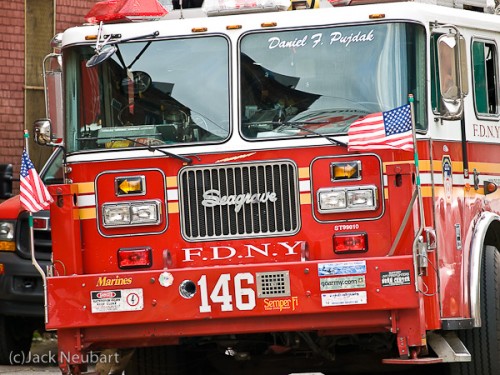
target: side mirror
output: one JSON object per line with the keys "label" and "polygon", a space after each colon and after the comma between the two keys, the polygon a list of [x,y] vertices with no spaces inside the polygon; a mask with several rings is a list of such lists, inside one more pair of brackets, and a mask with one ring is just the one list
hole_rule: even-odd
{"label": "side mirror", "polygon": [[100,49],[96,51],[96,54],[89,59],[86,64],[87,67],[90,68],[94,67],[102,63],[107,60],[115,54],[118,48],[114,45],[103,45]]}
{"label": "side mirror", "polygon": [[0,167],[0,199],[6,199],[12,197],[12,190],[13,172],[13,168],[12,164],[2,164]]}
{"label": "side mirror", "polygon": [[51,143],[52,142],[51,131],[51,121],[48,119],[41,119],[34,122],[34,140],[37,144],[42,145],[47,145]]}
{"label": "side mirror", "polygon": [[442,105],[441,115],[444,119],[453,120],[460,119],[463,113],[463,98],[468,92],[465,53],[465,40],[457,33],[444,34],[439,37],[438,42],[439,85]]}
{"label": "side mirror", "polygon": [[55,143],[62,143],[64,123],[63,112],[63,102],[62,63],[62,56],[59,54],[51,53],[45,57],[43,64],[43,68],[45,99],[46,110],[45,113],[45,118],[50,119],[52,135],[51,141]]}

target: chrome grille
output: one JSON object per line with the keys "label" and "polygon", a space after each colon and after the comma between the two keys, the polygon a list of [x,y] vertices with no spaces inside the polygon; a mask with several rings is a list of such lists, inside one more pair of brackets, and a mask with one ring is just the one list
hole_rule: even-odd
{"label": "chrome grille", "polygon": [[[254,237],[272,235],[282,235],[294,233],[299,229],[299,194],[297,172],[296,166],[288,161],[279,161],[266,163],[250,164],[231,164],[221,166],[189,167],[182,170],[180,176],[180,205],[183,235],[187,240],[207,240],[215,238]],[[212,205],[204,194],[209,194]],[[214,202],[214,197],[218,198],[220,202]]]}

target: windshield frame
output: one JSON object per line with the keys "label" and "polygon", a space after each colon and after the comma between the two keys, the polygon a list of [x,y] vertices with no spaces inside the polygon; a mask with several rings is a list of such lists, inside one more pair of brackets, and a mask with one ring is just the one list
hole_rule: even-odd
{"label": "windshield frame", "polygon": [[[84,69],[102,69],[106,62],[90,68],[83,67],[88,59],[93,55],[95,43],[72,44],[65,47],[62,52],[64,61],[63,79],[65,103],[65,128],[66,144],[68,153],[81,152],[100,152],[104,151],[149,148],[178,147],[198,145],[220,144],[226,142],[232,135],[233,127],[231,97],[231,42],[228,36],[222,33],[213,33],[209,35],[193,35],[169,37],[158,37],[153,40],[141,39],[119,43],[112,42],[120,48],[133,44],[144,46],[151,42],[151,44],[137,61],[133,61],[134,66],[130,69],[135,73],[143,71],[139,62],[143,59],[147,59],[147,49],[151,47],[163,48],[159,57],[161,63],[150,60],[152,65],[164,64],[167,56],[173,60],[182,60],[173,52],[168,56],[169,42],[173,42],[179,45],[193,41],[194,48],[201,43],[210,45],[207,39],[211,38],[217,46],[212,54],[208,56],[201,54],[190,58],[195,61],[190,65],[196,67],[206,66],[207,60],[218,68],[217,78],[223,77],[217,83],[219,91],[211,95],[219,102],[217,106],[218,114],[217,119],[211,120],[208,114],[203,114],[189,107],[193,100],[206,106],[207,94],[206,71],[207,67],[197,70],[196,76],[199,84],[193,84],[191,80],[183,80],[175,75],[177,81],[165,82],[166,85],[177,85],[191,101],[187,105],[190,111],[189,120],[184,121],[188,126],[193,128],[198,127],[200,132],[207,135],[204,139],[196,139],[176,140],[168,143],[156,142],[142,142],[138,135],[131,134],[127,136],[111,133],[114,140],[120,140],[110,147],[100,140],[101,145],[85,146],[80,128],[93,126],[99,129],[106,127],[97,121],[85,125],[82,119],[82,114],[91,99],[90,95],[84,93],[83,82]],[[103,94],[107,88],[102,89],[104,74],[98,73],[96,78],[100,97],[100,111],[107,112],[113,111],[111,104],[112,95],[108,94],[106,99]],[[164,119],[162,123],[141,123],[133,126],[146,128],[154,125],[154,129],[166,123]],[[120,132],[129,130],[116,126],[116,119],[114,124],[106,129],[116,129]],[[118,56],[113,56],[113,63],[119,64]],[[175,94],[171,92],[166,95],[175,99]],[[93,135],[90,139],[96,143],[98,138]],[[202,126],[210,128],[213,132],[206,131]],[[134,59],[129,57],[127,64]],[[160,135],[155,132],[155,137]],[[180,65],[173,67],[178,69]]]}
{"label": "windshield frame", "polygon": [[[267,35],[271,38],[277,35],[289,33],[302,33],[306,35],[316,34],[342,30],[356,30],[366,28],[375,28],[386,25],[399,25],[399,29],[406,32],[405,37],[411,31],[413,37],[407,41],[406,53],[410,48],[413,55],[405,57],[407,79],[406,84],[412,81],[413,91],[418,90],[419,98],[413,93],[415,100],[415,116],[417,125],[416,132],[425,133],[428,129],[427,102],[428,92],[427,73],[428,67],[427,56],[428,52],[427,41],[427,31],[424,25],[418,21],[398,20],[385,20],[375,23],[354,23],[319,25],[304,27],[292,27],[280,29],[264,30],[253,30],[240,35],[237,46],[238,68],[238,130],[242,138],[248,141],[253,142],[310,137],[335,137],[347,135],[348,126],[342,131],[333,131],[318,132],[316,126],[320,126],[322,122],[310,123],[312,131],[300,131],[300,127],[308,124],[303,121],[295,121],[289,118],[280,119],[277,115],[278,120],[268,121],[272,126],[287,127],[293,130],[277,135],[274,128],[272,132],[276,133],[269,136],[257,136],[245,134],[245,116],[248,111],[243,102],[245,98],[243,92],[245,88],[243,74],[246,56],[244,56],[246,51],[243,45],[245,38],[260,34]],[[298,48],[305,47],[307,43],[319,45],[318,41],[314,41],[313,38],[305,39],[295,38],[295,40],[288,40],[288,48]],[[407,100],[391,107],[361,114],[350,121],[349,125],[357,119],[369,114],[393,109],[401,105],[408,104]],[[292,77],[285,74],[283,79],[297,78],[299,82],[302,76]],[[352,115],[347,108],[345,118]],[[270,69],[263,67],[272,74],[277,74]],[[278,71],[277,76],[283,75],[283,72]],[[315,118],[321,118],[321,112]],[[263,65],[256,61],[255,65]],[[401,41],[403,37],[399,37],[397,40]],[[399,64],[400,71],[403,64]],[[411,61],[416,58],[420,61]],[[263,45],[262,49],[267,49]],[[300,91],[298,87],[296,91]]]}

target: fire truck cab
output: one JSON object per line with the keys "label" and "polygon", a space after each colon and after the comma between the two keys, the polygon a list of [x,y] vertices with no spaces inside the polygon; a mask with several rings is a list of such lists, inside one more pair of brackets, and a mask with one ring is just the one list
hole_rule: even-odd
{"label": "fire truck cab", "polygon": [[[56,39],[54,58],[61,64],[62,135],[52,134],[57,127],[50,119],[36,123],[36,141],[50,145],[60,136],[65,147],[64,183],[50,187],[53,260],[46,279],[46,327],[58,332],[60,368],[65,375],[85,372],[91,353],[105,349],[121,352],[126,373],[276,373],[352,369],[369,355],[386,365],[449,363],[455,369],[478,375],[500,374],[500,189],[500,109],[499,68],[500,18],[486,2],[433,0],[404,2],[336,1],[325,3],[247,0],[204,2],[202,8],[166,10],[157,1],[117,1],[98,2],[81,26],[69,29]],[[137,348],[128,365],[124,359]]]}

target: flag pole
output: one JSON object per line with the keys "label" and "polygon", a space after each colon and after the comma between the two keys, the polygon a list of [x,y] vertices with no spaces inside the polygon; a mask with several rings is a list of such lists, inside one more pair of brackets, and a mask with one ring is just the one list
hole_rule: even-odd
{"label": "flag pole", "polygon": [[[421,189],[421,185],[419,169],[419,160],[417,142],[416,135],[416,131],[414,109],[414,98],[412,94],[409,94],[410,111],[411,115],[412,132],[414,151],[414,157],[416,180],[417,198],[419,214],[419,228],[415,236],[413,244],[413,251],[415,270],[415,275],[421,275],[417,271],[417,265],[423,265],[424,259],[419,259],[419,257],[424,257],[426,261],[426,254],[421,254],[419,245],[421,241],[421,237],[425,223],[425,219],[423,205],[423,201]],[[418,282],[417,278],[415,278],[415,286],[417,291],[419,291]]]}
{"label": "flag pole", "polygon": [[[34,236],[34,225],[32,212],[28,210],[28,214],[30,242],[30,251],[31,255],[32,263],[35,268],[41,276],[43,283],[44,305],[44,315],[45,323],[48,323],[47,296],[46,275],[42,268],[38,262],[35,255]],[[29,157],[29,145],[28,141],[29,139],[29,135],[28,130],[24,129],[25,148],[26,152]]]}

